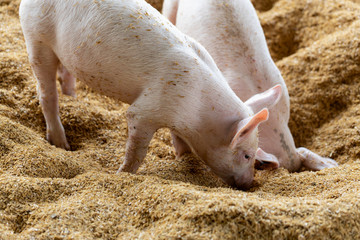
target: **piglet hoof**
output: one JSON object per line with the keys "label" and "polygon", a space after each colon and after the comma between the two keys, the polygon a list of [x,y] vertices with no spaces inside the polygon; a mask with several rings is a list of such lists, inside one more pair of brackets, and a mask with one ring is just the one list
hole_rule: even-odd
{"label": "piglet hoof", "polygon": [[330,168],[337,167],[338,163],[332,159],[328,158],[322,157],[305,148],[297,148],[297,152],[299,155],[304,167],[309,168],[307,169],[318,171],[326,168]]}
{"label": "piglet hoof", "polygon": [[61,86],[62,88],[62,93],[65,95],[72,96],[70,97],[76,98],[76,93],[75,89],[71,88],[67,88],[66,86]]}
{"label": "piglet hoof", "polygon": [[48,132],[46,137],[49,143],[56,146],[56,147],[61,148],[66,150],[70,150],[70,146],[67,141],[65,136],[63,137],[59,137],[54,134],[52,134],[49,132]]}
{"label": "piglet hoof", "polygon": [[126,172],[136,174],[134,173],[136,172],[131,169],[123,165],[121,166],[120,167],[117,171],[116,174],[119,174],[123,172]]}
{"label": "piglet hoof", "polygon": [[134,165],[131,161],[130,164],[123,163],[117,171],[116,174],[118,174],[122,172],[126,172],[135,174],[138,168],[139,167],[134,166]]}

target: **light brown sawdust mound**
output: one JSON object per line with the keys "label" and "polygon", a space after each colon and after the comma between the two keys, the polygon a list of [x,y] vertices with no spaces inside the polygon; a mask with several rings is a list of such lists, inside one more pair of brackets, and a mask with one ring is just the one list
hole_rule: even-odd
{"label": "light brown sawdust mound", "polygon": [[[73,151],[65,151],[51,146],[44,140],[45,125],[36,94],[36,84],[30,69],[18,17],[19,0],[0,0],[0,223],[0,239],[116,239],[331,239],[360,239],[360,97],[360,5],[358,0],[315,0],[309,1],[287,0],[253,0],[257,9],[268,40],[269,48],[287,83],[291,98],[291,118],[290,125],[297,144],[305,146],[325,156],[329,156],[341,163],[339,167],[318,172],[290,173],[284,169],[268,172],[256,172],[257,186],[247,192],[234,190],[227,187],[191,155],[176,161],[168,130],[161,130],[155,135],[144,163],[136,175],[124,173],[116,175],[116,171],[122,161],[127,134],[125,115],[127,105],[99,95],[82,84],[77,85],[78,99],[60,95],[61,117]],[[153,0],[152,4],[160,10],[161,2]]]}

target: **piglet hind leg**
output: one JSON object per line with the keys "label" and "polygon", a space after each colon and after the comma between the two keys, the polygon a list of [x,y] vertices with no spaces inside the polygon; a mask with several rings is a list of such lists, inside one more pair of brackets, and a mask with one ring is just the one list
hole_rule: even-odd
{"label": "piglet hind leg", "polygon": [[70,74],[68,70],[61,64],[59,64],[57,73],[58,73],[59,80],[61,85],[62,93],[69,96],[76,97],[76,93],[75,89],[76,83],[76,78]]}
{"label": "piglet hind leg", "polygon": [[124,172],[136,173],[137,169],[139,168],[143,161],[145,157],[147,152],[148,146],[157,128],[150,123],[150,122],[138,115],[133,113],[131,110],[132,107],[130,107],[127,114],[128,126],[128,139],[126,145],[126,149],[125,158],[123,163],[120,167],[117,173]]}
{"label": "piglet hind leg", "polygon": [[332,159],[328,158],[322,157],[305,148],[301,147],[302,148],[297,148],[297,152],[299,156],[302,161],[303,166],[311,170],[319,171],[320,170],[327,168],[337,167],[338,163]]}
{"label": "piglet hind leg", "polygon": [[36,78],[38,82],[38,88],[39,98],[43,113],[45,118],[47,131],[47,140],[52,144],[63,149],[70,150],[70,147],[66,139],[65,132],[59,116],[58,94],[56,84],[56,72],[59,61],[57,57],[51,49],[42,44],[34,45],[28,43],[27,45],[28,47],[29,59],[33,69]]}

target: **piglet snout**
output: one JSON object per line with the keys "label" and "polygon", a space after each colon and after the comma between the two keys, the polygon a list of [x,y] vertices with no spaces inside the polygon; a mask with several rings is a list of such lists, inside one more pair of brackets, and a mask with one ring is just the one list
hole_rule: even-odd
{"label": "piglet snout", "polygon": [[236,188],[240,190],[244,190],[243,191],[247,190],[251,188],[253,184],[253,181],[250,182],[238,184],[236,184]]}
{"label": "piglet snout", "polygon": [[253,184],[253,178],[249,179],[251,180],[242,181],[244,180],[239,181],[235,180],[235,187],[240,190],[247,190],[251,188]]}
{"label": "piglet snout", "polygon": [[254,179],[254,173],[253,171],[249,171],[240,176],[236,176],[232,177],[227,181],[226,182],[231,186],[237,189],[242,190],[246,190],[250,189],[253,185]]}

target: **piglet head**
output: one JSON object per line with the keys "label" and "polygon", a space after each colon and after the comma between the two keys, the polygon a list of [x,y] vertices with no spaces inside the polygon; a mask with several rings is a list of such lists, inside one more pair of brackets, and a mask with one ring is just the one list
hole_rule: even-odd
{"label": "piglet head", "polygon": [[237,124],[236,133],[232,140],[230,144],[230,148],[232,152],[234,157],[233,162],[234,163],[235,173],[233,177],[233,180],[237,188],[244,189],[250,188],[253,181],[254,175],[254,166],[256,158],[256,154],[258,153],[258,132],[257,128],[260,123],[265,121],[268,119],[269,111],[265,108],[253,116],[245,119],[241,121]]}
{"label": "piglet head", "polygon": [[232,186],[240,189],[245,190],[251,187],[254,177],[254,168],[256,156],[258,149],[258,130],[257,128],[260,123],[268,119],[268,110],[265,108],[252,116],[239,121],[234,124],[230,133],[229,141],[227,142],[226,146],[219,148],[213,153],[216,158],[221,159],[221,161],[207,161],[207,165],[220,177],[227,183]]}
{"label": "piglet head", "polygon": [[274,169],[279,167],[279,163],[277,159],[274,155],[266,153],[260,148],[258,148],[258,128],[259,124],[267,120],[269,115],[268,108],[271,108],[278,102],[282,95],[282,89],[281,85],[277,85],[262,93],[256,94],[245,102],[245,105],[253,111],[257,113],[250,117],[238,121],[233,125],[224,147],[216,149],[213,153],[216,158],[222,161],[217,161],[214,159],[207,162],[214,172],[230,185],[242,189],[247,189],[251,187],[254,177],[254,169]]}
{"label": "piglet head", "polygon": [[280,100],[282,93],[282,89],[280,85],[276,85],[265,92],[255,95],[245,102],[246,107],[242,109],[242,113],[247,113],[249,117],[241,119],[231,123],[231,126],[219,132],[213,136],[203,135],[209,137],[202,140],[202,143],[206,143],[205,151],[195,151],[202,148],[199,146],[192,146],[196,153],[202,158],[215,174],[222,178],[225,182],[234,187],[245,190],[251,187],[254,177],[255,166],[258,169],[274,169],[279,167],[279,162],[275,156],[267,153],[258,147],[258,128],[259,124],[267,120],[269,116],[268,108],[272,107]]}

